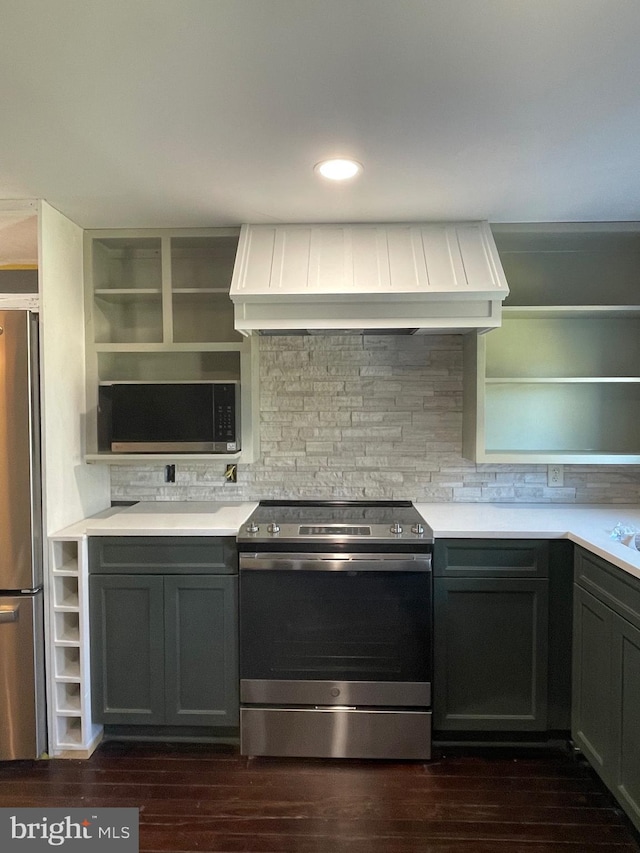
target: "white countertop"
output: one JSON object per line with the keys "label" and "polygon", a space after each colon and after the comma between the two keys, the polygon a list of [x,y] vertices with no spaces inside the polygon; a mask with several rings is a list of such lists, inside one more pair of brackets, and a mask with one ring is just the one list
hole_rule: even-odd
{"label": "white countertop", "polygon": [[415,503],[416,508],[433,529],[436,538],[566,538],[598,555],[640,579],[640,553],[611,538],[611,531],[619,521],[640,531],[640,505],[577,505],[474,503]]}
{"label": "white countertop", "polygon": [[[567,538],[640,579],[640,553],[611,538],[611,531],[618,522],[633,526],[640,531],[640,505],[599,505],[467,503],[415,503],[416,508],[433,529],[436,538]],[[128,507],[113,507],[75,524],[54,535],[58,538],[73,538],[85,535],[184,536],[190,535],[235,536],[239,528],[257,506],[256,502],[158,502],[141,502]]]}
{"label": "white countertop", "polygon": [[157,501],[153,502],[141,502],[131,506],[113,507],[61,531],[57,536],[63,539],[65,535],[94,535],[171,536],[204,535],[215,536],[235,536],[241,525],[257,506],[257,502],[191,502]]}

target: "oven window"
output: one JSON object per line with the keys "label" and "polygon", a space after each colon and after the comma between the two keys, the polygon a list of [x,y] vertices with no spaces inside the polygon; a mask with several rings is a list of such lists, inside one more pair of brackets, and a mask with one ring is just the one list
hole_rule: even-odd
{"label": "oven window", "polygon": [[240,583],[241,653],[241,677],[247,679],[289,679],[356,681],[429,681],[431,671],[431,573],[365,572],[241,571]]}

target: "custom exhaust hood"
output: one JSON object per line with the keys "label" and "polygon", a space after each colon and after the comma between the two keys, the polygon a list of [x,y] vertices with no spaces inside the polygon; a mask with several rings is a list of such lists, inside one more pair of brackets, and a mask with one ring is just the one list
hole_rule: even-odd
{"label": "custom exhaust hood", "polygon": [[230,292],[234,304],[235,328],[243,334],[360,333],[399,334],[486,331],[501,324],[502,303],[509,291],[488,222],[451,223],[242,225]]}

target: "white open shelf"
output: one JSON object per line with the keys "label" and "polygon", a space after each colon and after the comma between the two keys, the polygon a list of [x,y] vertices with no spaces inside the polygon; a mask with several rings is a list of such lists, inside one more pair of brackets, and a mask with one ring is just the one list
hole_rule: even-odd
{"label": "white open shelf", "polygon": [[[235,331],[233,305],[229,293],[239,234],[238,228],[150,230],[106,230],[85,232],[85,281],[87,379],[86,461],[117,464],[164,461],[256,461],[259,451],[257,343]],[[216,380],[241,383],[240,454],[112,454],[108,430],[102,422],[98,386],[115,382],[191,382]]]}
{"label": "white open shelf", "polygon": [[50,617],[49,622],[52,671],[48,673],[48,692],[50,709],[49,752],[52,757],[88,757],[100,740],[102,728],[93,724],[91,718],[90,679],[90,643],[89,636],[87,540],[83,535],[71,537],[52,538],[49,543],[50,553]]}
{"label": "white open shelf", "polygon": [[511,292],[504,307],[502,326],[484,335],[464,337],[465,377],[464,455],[478,462],[519,463],[640,464],[640,223],[566,224],[494,226],[494,234]]}

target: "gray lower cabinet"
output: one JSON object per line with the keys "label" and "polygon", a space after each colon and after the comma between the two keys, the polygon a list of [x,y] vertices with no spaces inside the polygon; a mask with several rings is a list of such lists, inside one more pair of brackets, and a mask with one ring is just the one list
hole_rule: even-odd
{"label": "gray lower cabinet", "polygon": [[123,724],[127,723],[148,724],[164,723],[165,714],[164,593],[164,578],[159,576],[113,575],[91,575],[90,580],[90,614],[92,693],[92,710],[94,722]]}
{"label": "gray lower cabinet", "polygon": [[615,796],[636,827],[640,830],[640,581],[587,551],[577,548],[575,562],[572,733],[575,742]]}
{"label": "gray lower cabinet", "polygon": [[236,726],[239,722],[238,670],[237,647],[237,576],[202,576],[184,577],[164,577],[165,659],[165,723],[170,724],[183,724],[217,726]]}
{"label": "gray lower cabinet", "polygon": [[[90,541],[90,593],[92,704],[95,722],[115,725],[236,727],[239,719],[237,633],[237,578],[234,557],[213,567],[228,574],[192,574],[189,569],[202,572],[206,562],[206,542],[194,543],[191,537],[185,538],[183,550],[178,542],[171,542],[163,550],[161,538],[149,537],[147,552],[139,537],[128,551],[125,537],[102,537],[96,542]],[[191,564],[183,558],[194,547],[199,558]],[[118,555],[118,561],[110,560],[108,539],[112,539],[113,553]],[[220,542],[209,541],[215,555]],[[141,573],[130,571],[139,568]]]}
{"label": "gray lower cabinet", "polygon": [[[436,541],[434,559],[434,727],[437,732],[544,732],[552,728],[568,728],[569,695],[563,685],[569,682],[570,658],[559,670],[563,654],[549,667],[549,641],[567,648],[570,635],[564,637],[566,623],[549,605],[549,578],[550,542],[534,540],[483,540],[457,539]],[[564,611],[570,615],[571,551],[564,551],[566,570],[559,565],[553,588],[559,601],[564,594]],[[566,596],[559,579],[563,570],[569,579]]]}
{"label": "gray lower cabinet", "polygon": [[603,779],[610,779],[611,733],[610,703],[612,675],[612,644],[613,612],[592,595],[576,585],[574,596],[574,618],[572,732],[574,740]]}
{"label": "gray lower cabinet", "polygon": [[613,640],[612,691],[614,703],[612,741],[614,793],[640,831],[640,629],[616,615],[613,624]]}

